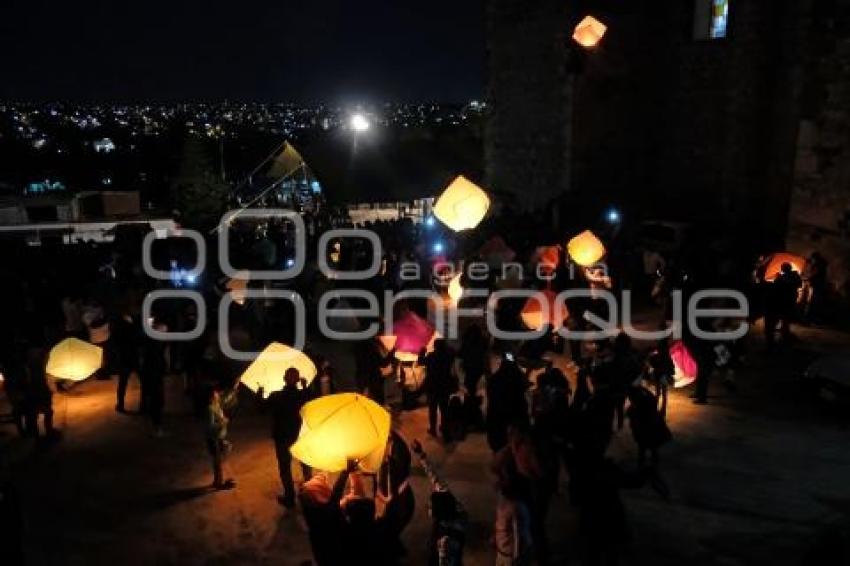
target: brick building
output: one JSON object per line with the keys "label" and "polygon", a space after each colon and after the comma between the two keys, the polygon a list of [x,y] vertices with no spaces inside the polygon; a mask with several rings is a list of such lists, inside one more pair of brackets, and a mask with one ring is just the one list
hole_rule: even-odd
{"label": "brick building", "polygon": [[[837,234],[847,206],[850,189],[850,39],[846,17],[850,0],[509,0],[488,1],[488,99],[491,109],[485,140],[487,184],[495,191],[522,195],[518,202],[537,208],[558,199],[564,215],[585,214],[616,204],[634,217],[677,220],[733,233],[752,253],[784,247],[787,233],[799,234],[798,195],[817,193],[836,215],[823,220]],[[608,31],[598,47],[585,51],[569,39],[576,23],[589,12],[608,25]],[[830,259],[836,264],[846,260],[836,248]]]}

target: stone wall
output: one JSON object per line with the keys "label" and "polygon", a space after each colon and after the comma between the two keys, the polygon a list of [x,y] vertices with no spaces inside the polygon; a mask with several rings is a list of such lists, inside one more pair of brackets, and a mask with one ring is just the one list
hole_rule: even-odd
{"label": "stone wall", "polygon": [[[490,121],[487,128],[485,158],[490,188],[513,192],[532,205],[566,192],[578,211],[617,205],[635,217],[685,221],[732,233],[754,253],[784,245],[792,185],[804,51],[811,0],[731,0],[728,39],[710,41],[693,39],[693,0],[653,0],[608,1],[490,0],[488,15]],[[576,22],[590,12],[610,26],[600,46],[589,52],[575,48],[569,37]]]}
{"label": "stone wall", "polygon": [[813,18],[804,93],[801,105],[801,116],[795,165],[795,182],[789,216],[788,248],[804,255],[818,250],[829,262],[829,275],[834,288],[846,299],[850,294],[850,1],[843,0],[839,2],[821,2]]}

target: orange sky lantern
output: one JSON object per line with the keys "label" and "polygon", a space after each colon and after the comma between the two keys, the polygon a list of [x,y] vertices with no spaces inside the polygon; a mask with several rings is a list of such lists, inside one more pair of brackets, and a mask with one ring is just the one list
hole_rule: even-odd
{"label": "orange sky lantern", "polygon": [[783,263],[787,263],[791,264],[793,270],[800,274],[802,274],[807,262],[806,259],[800,256],[786,252],[782,252],[771,255],[767,262],[765,271],[764,280],[768,282],[772,282],[781,274],[781,267]]}
{"label": "orange sky lantern", "polygon": [[524,306],[521,312],[521,318],[524,324],[528,329],[535,330],[541,329],[546,325],[550,325],[556,330],[562,327],[565,320],[569,315],[566,305],[563,301],[557,302],[555,293],[547,289],[539,292],[535,297],[529,297]]}
{"label": "orange sky lantern", "polygon": [[593,48],[601,41],[607,30],[607,26],[589,14],[575,28],[572,38],[581,46],[587,48]]}
{"label": "orange sky lantern", "polygon": [[568,243],[567,248],[569,255],[576,264],[586,267],[593,265],[603,259],[607,252],[603,244],[589,229],[572,238]]}

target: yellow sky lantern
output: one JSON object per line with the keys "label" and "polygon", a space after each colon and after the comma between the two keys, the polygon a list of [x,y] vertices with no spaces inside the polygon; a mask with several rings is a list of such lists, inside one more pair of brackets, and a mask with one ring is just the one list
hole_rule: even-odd
{"label": "yellow sky lantern", "polygon": [[447,292],[450,299],[454,305],[457,305],[462,296],[464,290],[461,284],[461,274],[457,274],[456,276],[452,278],[449,284]]}
{"label": "yellow sky lantern", "polygon": [[102,348],[76,338],[66,338],[52,348],[49,354],[46,370],[48,374],[56,378],[72,381],[81,381],[92,375],[102,364]]}
{"label": "yellow sky lantern", "polygon": [[313,468],[329,472],[337,472],[345,469],[349,459],[358,461],[360,470],[371,473],[377,473],[382,462],[390,428],[390,415],[385,409],[370,399],[355,393],[342,393],[321,397],[305,404],[301,411],[302,425],[298,440],[290,449],[291,455]]}
{"label": "yellow sky lantern", "polygon": [[446,189],[437,200],[433,209],[434,215],[442,222],[456,232],[474,228],[479,224],[486,214],[490,205],[490,200],[486,192],[478,186],[462,176],[458,176]]}
{"label": "yellow sky lantern", "polygon": [[607,252],[603,244],[589,229],[572,238],[568,243],[567,248],[569,255],[576,264],[586,267],[590,266],[598,262],[604,257]]}
{"label": "yellow sky lantern", "polygon": [[240,378],[241,383],[256,393],[262,386],[264,397],[268,397],[272,392],[281,390],[285,384],[283,378],[286,370],[293,367],[297,369],[301,377],[307,380],[308,384],[316,377],[317,370],[310,358],[300,351],[289,346],[276,342],[271,342],[247,368]]}
{"label": "yellow sky lantern", "polygon": [[607,30],[607,26],[589,14],[574,29],[573,39],[580,45],[586,48],[593,48],[598,44],[605,34]]}

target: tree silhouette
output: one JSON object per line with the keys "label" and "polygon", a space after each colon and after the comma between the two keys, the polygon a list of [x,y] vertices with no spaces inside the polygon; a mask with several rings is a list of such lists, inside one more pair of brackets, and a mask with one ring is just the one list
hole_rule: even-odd
{"label": "tree silhouette", "polygon": [[198,229],[208,229],[217,224],[225,208],[229,190],[228,185],[220,179],[209,148],[204,139],[190,135],[185,138],[182,157],[177,176],[173,179],[171,187],[174,201],[181,215],[180,220],[182,225]]}

